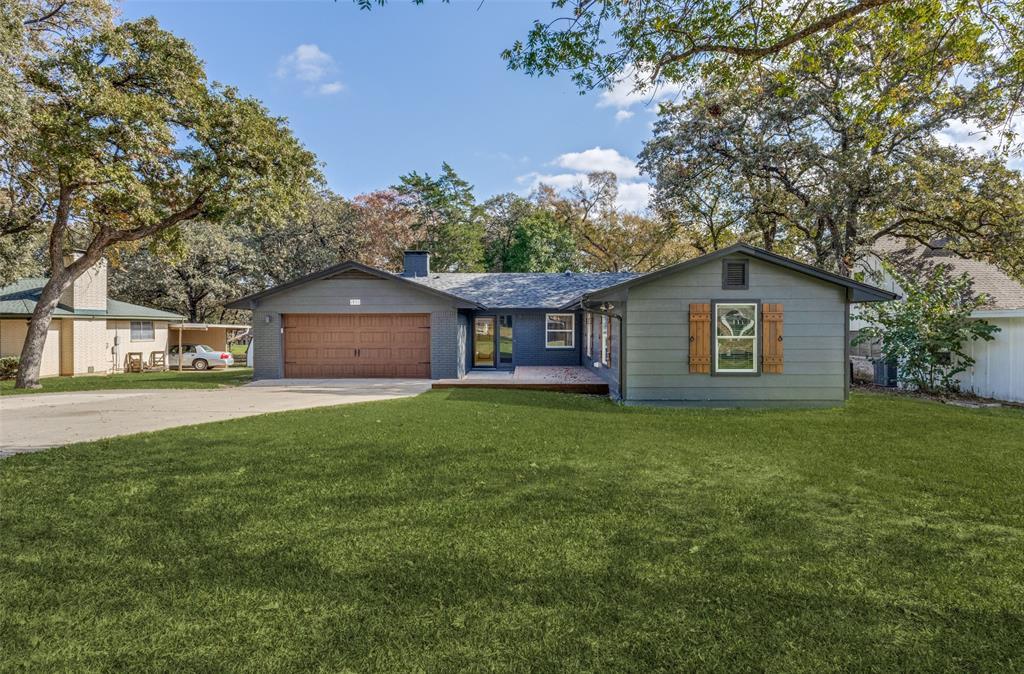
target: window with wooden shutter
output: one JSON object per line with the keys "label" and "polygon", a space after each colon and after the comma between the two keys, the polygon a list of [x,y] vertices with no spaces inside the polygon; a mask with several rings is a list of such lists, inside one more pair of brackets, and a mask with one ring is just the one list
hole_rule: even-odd
{"label": "window with wooden shutter", "polygon": [[710,373],[711,358],[710,353],[711,338],[710,333],[710,303],[705,303],[689,304],[689,372],[694,373]]}
{"label": "window with wooden shutter", "polygon": [[779,374],[783,373],[784,360],[783,355],[783,304],[762,304],[762,373],[767,374]]}

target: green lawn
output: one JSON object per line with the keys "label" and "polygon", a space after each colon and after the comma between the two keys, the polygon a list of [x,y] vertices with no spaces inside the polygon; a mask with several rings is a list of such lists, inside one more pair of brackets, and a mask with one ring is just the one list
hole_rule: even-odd
{"label": "green lawn", "polygon": [[42,389],[15,389],[13,380],[0,381],[0,395],[121,389],[176,388],[203,389],[224,386],[236,386],[250,382],[252,378],[252,370],[248,368],[229,368],[201,372],[191,370],[142,373],[126,373],[103,376],[51,377],[41,379]]}
{"label": "green lawn", "polygon": [[271,415],[63,448],[0,460],[0,670],[212,671],[808,671],[1021,671],[1024,665],[1024,415],[1017,409],[970,410],[882,395],[856,394],[845,409],[810,411],[703,411],[624,408],[600,399],[523,391],[447,390],[402,400]]}

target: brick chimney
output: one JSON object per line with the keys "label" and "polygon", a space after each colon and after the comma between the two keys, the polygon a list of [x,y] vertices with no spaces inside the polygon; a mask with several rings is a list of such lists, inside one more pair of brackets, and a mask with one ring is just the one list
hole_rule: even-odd
{"label": "brick chimney", "polygon": [[[80,310],[107,310],[107,261],[102,257],[98,262],[86,271],[73,282],[62,295],[60,302],[73,309]],[[65,257],[64,262],[66,266],[82,256],[82,251],[76,250]]]}
{"label": "brick chimney", "polygon": [[404,262],[402,276],[411,277],[428,276],[430,273],[430,255],[429,251],[419,250],[408,250],[404,252]]}

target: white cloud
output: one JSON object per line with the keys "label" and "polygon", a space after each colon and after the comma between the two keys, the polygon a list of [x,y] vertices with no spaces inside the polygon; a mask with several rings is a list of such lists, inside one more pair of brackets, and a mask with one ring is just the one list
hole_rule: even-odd
{"label": "white cloud", "polygon": [[533,172],[517,177],[517,182],[524,187],[524,192],[532,191],[542,184],[548,185],[559,192],[564,192],[577,185],[586,184],[588,174],[597,171],[606,171],[614,173],[618,179],[618,192],[616,204],[620,209],[637,212],[647,209],[652,187],[646,182],[639,180],[640,174],[635,162],[613,149],[598,146],[587,150],[562,154],[554,159],[550,164],[569,170],[562,173],[549,173]]}
{"label": "white cloud", "polygon": [[655,87],[645,86],[637,90],[637,80],[647,80],[651,74],[647,71],[641,71],[638,78],[636,69],[630,68],[621,73],[611,88],[602,92],[597,103],[598,108],[613,107],[617,109],[615,117],[618,122],[633,116],[634,111],[630,109],[639,106],[646,108],[654,104],[668,99],[677,97],[685,91],[685,87],[678,83],[664,83]]}
{"label": "white cloud", "polygon": [[330,95],[338,93],[344,89],[344,85],[338,81],[334,81],[322,84],[318,88],[318,93],[325,95]]}
{"label": "white cloud", "polygon": [[936,135],[939,141],[947,145],[956,146],[972,149],[981,154],[991,151],[999,145],[999,138],[994,134],[986,132],[974,123],[966,123],[960,120],[951,120],[944,129]]}
{"label": "white cloud", "polygon": [[636,182],[626,183],[620,182],[616,203],[622,209],[636,212],[646,210],[650,201],[652,189],[650,184],[642,182]]}
{"label": "white cloud", "polygon": [[614,172],[619,179],[637,178],[640,174],[635,162],[613,149],[606,149],[598,146],[581,152],[572,152],[563,154],[556,158],[552,163],[557,166],[579,172],[587,173],[599,171]]}
{"label": "white cloud", "polygon": [[344,86],[339,80],[323,81],[336,73],[337,69],[336,63],[331,55],[325,52],[316,44],[301,44],[291,52],[280,59],[277,70],[277,76],[282,79],[295,79],[308,84],[307,93],[315,93],[323,95],[329,95],[336,94],[344,90]]}

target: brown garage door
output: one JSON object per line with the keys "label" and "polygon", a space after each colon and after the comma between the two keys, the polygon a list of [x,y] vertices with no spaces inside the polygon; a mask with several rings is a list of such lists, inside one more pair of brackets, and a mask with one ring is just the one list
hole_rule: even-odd
{"label": "brown garage door", "polygon": [[294,378],[405,377],[430,378],[430,314],[287,314],[283,316],[284,336],[284,363],[285,377]]}

